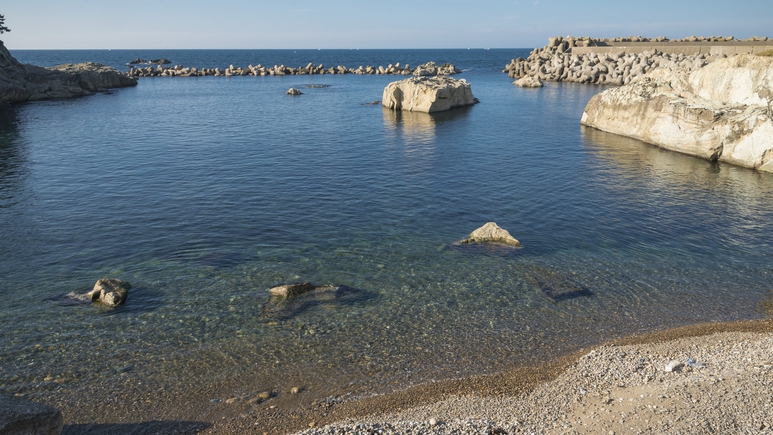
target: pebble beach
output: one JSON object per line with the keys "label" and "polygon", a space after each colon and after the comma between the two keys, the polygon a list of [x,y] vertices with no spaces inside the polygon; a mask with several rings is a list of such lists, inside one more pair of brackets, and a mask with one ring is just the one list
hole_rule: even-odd
{"label": "pebble beach", "polygon": [[[608,344],[594,349],[580,356],[557,377],[524,394],[488,396],[473,394],[454,397],[422,406],[345,421],[300,432],[305,435],[340,434],[590,434],[655,433],[691,434],[702,433],[735,433],[762,434],[773,433],[773,397],[770,393],[773,382],[773,332],[728,331],[705,335],[628,345]],[[769,322],[757,325],[769,328]],[[680,334],[679,330],[665,334]]]}

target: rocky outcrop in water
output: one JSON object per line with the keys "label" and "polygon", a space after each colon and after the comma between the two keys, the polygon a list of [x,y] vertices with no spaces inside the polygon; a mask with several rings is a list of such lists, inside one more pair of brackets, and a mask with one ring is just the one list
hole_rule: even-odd
{"label": "rocky outcrop in water", "polygon": [[697,71],[659,69],[622,87],[607,90],[593,97],[586,107],[582,116],[582,124],[605,131],[635,138],[671,150],[715,161],[724,162],[773,173],[773,58],[750,55],[742,55],[721,60]]}
{"label": "rocky outcrop in water", "polygon": [[317,288],[309,282],[304,282],[302,283],[297,283],[282,285],[270,288],[269,291],[271,295],[280,297],[285,298],[293,298],[309,292],[314,290]]}
{"label": "rocky outcrop in water", "polygon": [[494,222],[488,222],[483,226],[473,231],[468,238],[464,239],[460,243],[464,244],[475,243],[496,243],[510,245],[515,247],[520,246],[520,242],[510,235],[508,231],[500,227]]}
{"label": "rocky outcrop in water", "polygon": [[[550,37],[547,47],[534,49],[526,59],[521,58],[513,59],[503,70],[512,78],[535,77],[543,81],[563,81],[590,84],[613,85],[622,85],[657,68],[682,69],[696,70],[718,60],[734,55],[734,51],[721,49],[731,47],[742,48],[751,46],[737,44],[762,43],[768,39],[755,37],[744,41],[736,41],[731,37],[693,37],[672,41],[665,37],[652,38],[636,37],[611,38],[567,37]],[[688,45],[692,42],[699,44],[717,43],[717,48],[706,53],[695,52],[695,45]],[[625,43],[646,44],[643,51],[637,51]]]}
{"label": "rocky outcrop in water", "polygon": [[86,63],[62,65],[50,68],[44,68],[19,63],[8,51],[0,40],[0,103],[14,103],[59,98],[65,98],[89,95],[113,88],[137,85],[137,80],[129,77],[115,69],[96,63]]}
{"label": "rocky outcrop in water", "polygon": [[275,65],[271,67],[250,65],[246,68],[231,66],[224,68],[205,68],[185,67],[178,65],[171,67],[166,67],[159,65],[155,67],[131,68],[128,73],[131,77],[186,77],[219,76],[227,77],[232,76],[273,76],[296,75],[347,74],[369,75],[373,74],[382,75],[417,75],[426,76],[455,74],[461,72],[452,64],[444,64],[437,67],[434,62],[428,62],[412,70],[408,64],[403,65],[399,63],[376,67],[371,65],[352,68],[340,65],[326,68],[324,64],[315,65],[312,63],[294,68],[283,65]]}
{"label": "rocky outcrop in water", "polygon": [[458,107],[469,106],[479,102],[473,95],[470,84],[463,79],[458,80],[448,77],[438,76],[436,77],[424,77],[410,78],[391,83],[385,87],[382,99],[382,105],[388,109],[430,113],[443,111]]}
{"label": "rocky outcrop in water", "polygon": [[286,93],[286,94],[294,96],[298,95],[302,95],[302,92],[299,90],[295,88],[290,88]]}
{"label": "rocky outcrop in water", "polygon": [[116,306],[124,303],[128,295],[128,291],[131,287],[130,283],[116,278],[104,278],[97,281],[92,290],[88,295],[92,302],[98,302],[110,306]]}
{"label": "rocky outcrop in water", "polygon": [[2,395],[0,398],[0,434],[9,435],[33,434],[36,435],[60,435],[63,429],[63,418],[60,411],[50,406],[30,401],[29,400],[11,395]]}
{"label": "rocky outcrop in water", "polygon": [[524,76],[512,83],[518,87],[533,88],[539,88],[545,85],[536,77],[528,76]]}

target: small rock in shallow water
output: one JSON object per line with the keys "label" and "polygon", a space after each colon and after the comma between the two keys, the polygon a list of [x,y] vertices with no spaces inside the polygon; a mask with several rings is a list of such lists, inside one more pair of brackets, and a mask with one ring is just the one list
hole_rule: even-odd
{"label": "small rock in shallow water", "polygon": [[500,227],[494,222],[488,222],[483,226],[473,231],[468,238],[461,241],[462,244],[473,243],[499,243],[514,246],[520,246],[520,242],[510,235],[508,231]]}
{"label": "small rock in shallow water", "polygon": [[286,93],[289,95],[293,95],[293,96],[297,95],[301,95],[302,93],[301,91],[295,88],[290,88]]}

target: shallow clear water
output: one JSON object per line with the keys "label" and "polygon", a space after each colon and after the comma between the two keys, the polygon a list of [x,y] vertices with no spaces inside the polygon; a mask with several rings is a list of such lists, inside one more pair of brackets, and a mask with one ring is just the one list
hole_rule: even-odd
{"label": "shallow clear water", "polygon": [[[271,62],[247,61],[250,53],[217,51],[187,52],[172,61],[194,66],[266,64],[384,65],[395,62],[449,61],[460,66],[481,104],[437,115],[394,113],[366,103],[379,99],[391,76],[345,76],[146,78],[136,87],[80,99],[23,104],[0,109],[0,325],[0,393],[83,387],[131,373],[164,388],[191,391],[210,385],[235,393],[303,385],[322,394],[389,390],[420,382],[498,371],[550,357],[616,336],[697,322],[747,319],[766,315],[759,304],[770,298],[773,175],[694,159],[578,125],[583,106],[601,87],[551,83],[539,90],[515,88],[500,69],[524,50],[459,50],[390,52],[321,52],[322,60],[276,50]],[[122,277],[133,284],[127,304],[109,312],[90,306],[64,306],[49,298],[90,287],[99,277]],[[310,298],[282,307],[269,302],[269,287],[294,281],[348,285],[359,291],[337,297]],[[91,60],[117,65],[137,57],[171,57],[163,53],[129,52],[50,52],[14,52],[21,61],[41,64]],[[516,250],[455,247],[454,243],[488,221],[496,221],[524,244]],[[305,94],[294,98],[284,93],[291,85]]]}

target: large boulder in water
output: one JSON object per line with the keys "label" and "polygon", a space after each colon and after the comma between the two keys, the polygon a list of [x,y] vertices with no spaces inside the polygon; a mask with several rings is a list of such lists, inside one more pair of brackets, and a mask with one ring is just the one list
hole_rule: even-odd
{"label": "large boulder in water", "polygon": [[44,68],[19,63],[8,51],[0,40],[0,103],[15,103],[29,101],[90,95],[96,92],[103,92],[113,88],[137,85],[137,80],[113,68],[95,63],[68,64],[49,68]]}
{"label": "large boulder in water", "polygon": [[520,242],[510,235],[508,231],[500,227],[494,222],[488,222],[483,226],[473,231],[468,238],[461,241],[462,244],[473,243],[495,243],[508,245],[517,247],[520,246]]}
{"label": "large boulder in water", "polygon": [[384,90],[381,104],[388,109],[412,111],[429,113],[443,111],[453,108],[473,105],[479,102],[472,93],[470,84],[463,79],[458,80],[440,75],[439,77],[426,77],[410,78],[390,83]]}
{"label": "large boulder in water", "polygon": [[681,70],[657,69],[621,87],[607,90],[593,97],[584,110],[581,123],[608,132],[635,138],[667,149],[710,160],[723,162],[773,173],[773,58],[750,55],[740,56],[719,60],[695,71]]}
{"label": "large boulder in water", "polygon": [[20,435],[24,434],[45,435],[60,435],[63,429],[63,418],[60,411],[48,405],[32,402],[23,398],[10,395],[2,395],[0,398],[0,434],[7,435]]}

